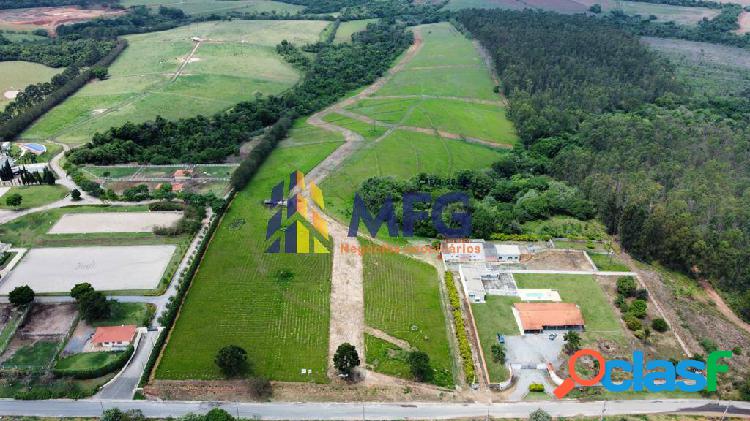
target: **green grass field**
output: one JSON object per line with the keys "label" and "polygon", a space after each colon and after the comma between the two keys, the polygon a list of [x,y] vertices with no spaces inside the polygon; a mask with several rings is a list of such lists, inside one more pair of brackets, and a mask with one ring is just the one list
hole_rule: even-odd
{"label": "green grass field", "polygon": [[349,129],[362,135],[365,140],[374,140],[386,133],[387,129],[381,126],[373,125],[338,114],[333,113],[331,114],[327,114],[323,119],[324,121],[335,124],[335,125]]}
{"label": "green grass field", "polygon": [[298,119],[294,124],[287,137],[280,143],[279,147],[284,148],[323,143],[339,143],[344,141],[343,135],[337,132],[330,132],[308,124],[305,119]]}
{"label": "green grass field", "polygon": [[519,288],[539,289],[550,288],[558,291],[563,302],[574,303],[580,307],[585,323],[585,330],[583,334],[584,344],[591,344],[600,339],[610,340],[620,344],[627,345],[625,334],[617,316],[607,300],[603,290],[590,275],[558,275],[536,274],[513,274]]}
{"label": "green grass field", "polygon": [[375,93],[379,96],[402,95],[423,95],[452,96],[468,98],[489,99],[498,99],[497,94],[493,93],[493,84],[489,76],[489,71],[485,68],[477,66],[466,68],[433,68],[427,69],[423,68],[410,70],[406,69],[398,73],[381,89]]}
{"label": "green grass field", "polygon": [[619,1],[611,9],[606,7],[602,8],[606,11],[618,9],[629,15],[641,15],[644,19],[652,15],[657,17],[657,21],[673,21],[678,24],[685,25],[695,25],[704,18],[711,19],[717,15],[720,11],[701,7],[695,7],[679,6],[664,4],[657,4],[633,1]]}
{"label": "green grass field", "polygon": [[[5,96],[10,91],[21,91],[30,85],[45,82],[49,82],[51,78],[62,70],[49,67],[35,63],[19,61],[6,61],[0,63],[0,111],[12,100]],[[3,34],[3,36],[9,36],[12,34]]]}
{"label": "green grass field", "polygon": [[221,14],[231,12],[250,13],[259,12],[294,13],[303,9],[303,7],[277,1],[259,0],[235,0],[231,1],[213,0],[124,0],[120,3],[126,7],[141,5],[157,8],[162,5],[183,10],[186,14],[196,15]]}
{"label": "green grass field", "polygon": [[150,320],[154,313],[155,309],[153,305],[145,303],[129,303],[114,301],[111,308],[111,315],[106,319],[96,321],[90,324],[95,327],[104,326],[116,326],[127,325],[146,326]]}
{"label": "green grass field", "polygon": [[449,345],[445,317],[441,306],[438,274],[432,266],[403,255],[387,253],[370,253],[363,256],[364,274],[365,316],[366,324],[408,342],[412,346],[428,354],[435,373],[434,383],[443,386],[453,385],[453,361]]}
{"label": "green grass field", "polygon": [[15,368],[36,369],[46,367],[53,359],[59,343],[42,341],[38,341],[32,345],[19,348],[11,357],[2,364],[2,368]]}
{"label": "green grass field", "polygon": [[58,370],[86,370],[97,369],[117,360],[120,353],[116,352],[86,352],[72,355],[61,359],[58,361],[55,368]]}
{"label": "green grass field", "polygon": [[594,253],[588,253],[589,256],[594,263],[600,271],[608,271],[625,272],[630,271],[630,268],[622,262],[614,255],[600,254]]}
{"label": "green grass field", "polygon": [[410,69],[437,66],[467,66],[471,67],[484,68],[484,64],[471,42],[451,25],[446,23],[430,24],[419,26],[424,42],[421,51],[407,64],[406,68]]}
{"label": "green grass field", "polygon": [[506,117],[504,107],[499,105],[480,104],[442,99],[367,99],[354,104],[349,110],[375,119],[393,124],[431,128],[503,144],[515,144],[518,139],[512,124]]}
{"label": "green grass field", "polygon": [[[30,186],[14,186],[0,198],[0,209],[7,209],[20,210],[32,208],[52,203],[63,198],[68,194],[68,190],[62,186],[58,185],[32,185]],[[20,194],[23,198],[20,207],[12,207],[7,205],[6,201],[9,196],[14,194]]]}
{"label": "green grass field", "polygon": [[334,39],[334,43],[340,43],[351,42],[352,36],[355,32],[359,32],[365,30],[369,23],[375,23],[378,19],[364,19],[362,20],[357,20],[342,22],[339,26]]}
{"label": "green grass field", "polygon": [[407,352],[401,348],[391,343],[365,333],[366,363],[373,371],[405,379],[412,379],[409,365],[407,361]]}
{"label": "green grass field", "polygon": [[[214,362],[215,353],[223,346],[233,344],[246,348],[255,373],[273,380],[326,382],[329,328],[331,255],[271,254],[264,252],[268,245],[265,240],[266,223],[273,213],[262,205],[262,200],[269,197],[273,186],[281,181],[286,181],[293,170],[307,172],[339,146],[339,142],[325,142],[276,149],[263,165],[250,184],[238,193],[226,213],[211,242],[185,301],[156,373],[158,379],[214,379],[222,377]],[[290,280],[279,280],[277,274],[282,270],[290,270],[295,276]],[[312,369],[313,375],[299,374],[303,368]]]}
{"label": "green grass field", "polygon": [[[22,139],[42,140],[54,137],[64,143],[79,144],[87,142],[95,132],[121,125],[129,121],[137,123],[152,119],[159,115],[169,119],[213,114],[244,100],[252,100],[256,93],[269,94],[278,93],[294,85],[300,74],[275,53],[275,45],[285,39],[300,44],[317,41],[319,32],[328,24],[323,21],[280,21],[223,21],[198,23],[166,31],[127,36],[129,46],[110,68],[110,78],[104,81],[92,82],[63,103],[49,112],[21,135]],[[212,40],[200,45],[191,61],[187,63],[179,76],[175,78],[175,74],[194,48],[193,36]]]}
{"label": "green grass field", "polygon": [[449,175],[461,169],[488,167],[502,153],[486,147],[455,140],[448,140],[429,135],[396,130],[381,141],[371,143],[356,152],[334,173],[324,180],[321,187],[325,193],[327,207],[337,215],[345,218],[349,216],[354,195],[363,181],[376,176],[391,176],[401,179],[406,179],[423,172],[444,175]]}
{"label": "green grass field", "polygon": [[509,373],[506,366],[492,362],[491,345],[497,342],[496,336],[498,333],[504,335],[515,335],[519,334],[519,329],[512,313],[512,304],[519,301],[516,297],[496,296],[486,296],[486,303],[472,304],[472,310],[477,327],[481,344],[490,378],[491,382],[501,382],[507,380]]}

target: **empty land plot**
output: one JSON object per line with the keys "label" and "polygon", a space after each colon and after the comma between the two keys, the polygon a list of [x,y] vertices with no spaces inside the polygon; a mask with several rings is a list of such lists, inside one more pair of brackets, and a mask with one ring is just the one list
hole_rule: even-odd
{"label": "empty land plot", "polygon": [[305,119],[298,119],[295,122],[286,139],[281,142],[279,147],[293,147],[303,145],[326,143],[339,143],[344,141],[344,137],[341,133],[328,131],[308,124]]}
{"label": "empty land plot", "polygon": [[5,62],[0,62],[0,110],[2,110],[8,103],[12,101],[19,92],[24,90],[29,85],[46,82],[50,82],[51,78],[62,70],[45,66],[41,64],[21,61],[7,61]]}
{"label": "empty land plot", "polygon": [[522,10],[528,8],[534,9],[551,10],[563,13],[577,13],[584,12],[589,8],[580,1],[566,0],[450,0],[446,8],[448,10],[457,10],[471,8],[480,8],[489,9],[496,8],[512,10]]}
{"label": "empty land plot", "polygon": [[142,213],[88,213],[66,214],[49,230],[48,234],[92,233],[115,232],[152,232],[155,227],[162,226],[171,226],[182,217],[182,212],[144,212]]}
{"label": "empty land plot", "polygon": [[[127,36],[129,46],[110,68],[110,79],[92,82],[45,115],[20,137],[27,139],[44,139],[55,137],[65,143],[78,144],[87,142],[95,132],[121,125],[129,121],[137,123],[152,119],[159,115],[169,119],[213,114],[244,100],[253,100],[255,93],[274,94],[293,86],[300,74],[275,53],[275,45],[285,38],[298,43],[314,42],[327,23],[322,21],[223,21],[200,23],[165,31]],[[192,54],[196,46],[191,37],[205,39]]]}
{"label": "empty land plot", "polygon": [[496,363],[492,361],[492,357],[491,346],[497,342],[497,335],[516,335],[520,334],[519,328],[512,313],[512,304],[519,301],[517,297],[497,296],[486,296],[486,303],[479,303],[471,304],[473,313],[477,327],[480,342],[491,382],[501,382],[507,380],[509,373],[505,365]]}
{"label": "empty land plot", "polygon": [[441,386],[449,386],[453,384],[453,361],[448,341],[446,323],[441,303],[438,274],[433,266],[402,255],[389,253],[371,253],[363,256],[364,295],[365,301],[365,321],[367,325],[383,331],[394,337],[407,341],[413,347],[428,354],[435,373],[434,383]]}
{"label": "empty land plot", "polygon": [[423,25],[419,27],[423,40],[423,44],[419,52],[404,68],[409,69],[431,67],[460,66],[474,66],[485,69],[484,63],[475,50],[471,42],[452,25],[444,22],[440,23]]}
{"label": "empty land plot", "polygon": [[54,33],[56,27],[63,24],[84,21],[105,16],[111,16],[123,13],[124,12],[101,8],[97,9],[85,9],[74,6],[64,6],[60,7],[45,7],[14,9],[9,9],[0,11],[0,29],[5,30],[15,30],[26,31],[38,29],[45,29],[49,32]]}
{"label": "empty land plot", "polygon": [[324,121],[353,131],[361,135],[366,140],[374,140],[384,135],[388,130],[384,127],[370,124],[336,113],[332,113],[324,116],[323,119]]}
{"label": "empty land plot", "polygon": [[282,13],[294,13],[304,8],[301,6],[276,1],[260,0],[235,0],[231,1],[219,0],[125,0],[120,2],[126,7],[141,5],[157,8],[160,6],[165,6],[173,8],[177,8],[188,14],[195,15],[218,14],[222,14],[230,12],[251,13],[273,12]]}
{"label": "empty land plot", "polygon": [[602,289],[591,275],[567,275],[513,274],[519,288],[540,289],[546,288],[558,290],[563,302],[576,304],[580,307],[585,323],[585,330],[583,334],[584,341],[589,344],[594,343],[598,340],[608,340],[613,341],[621,345],[626,344],[626,339],[622,326],[609,303]]}
{"label": "empty land plot", "polygon": [[96,290],[105,291],[128,290],[147,290],[157,288],[161,278],[176,248],[173,244],[152,246],[74,247],[31,249],[0,285],[0,294],[6,295],[17,286],[28,285],[37,293],[68,293],[75,284],[88,281]]}
{"label": "empty land plot", "polygon": [[[245,348],[257,374],[273,380],[327,382],[327,376],[332,258],[330,254],[266,254],[266,224],[274,211],[264,207],[261,202],[270,196],[272,188],[280,181],[287,180],[293,170],[308,172],[341,144],[328,142],[276,149],[264,163],[248,186],[238,193],[223,218],[197,272],[157,369],[156,377],[160,379],[218,379],[223,377],[214,362],[215,355],[221,347],[232,344]],[[278,275],[283,269],[294,273],[292,280]],[[312,374],[301,374],[302,368],[312,370]]]}
{"label": "empty land plot", "polygon": [[339,26],[336,33],[334,41],[336,43],[342,43],[351,42],[353,34],[357,32],[364,31],[368,24],[377,22],[377,19],[365,19],[363,20],[357,20],[342,22]]}
{"label": "empty land plot", "polygon": [[349,157],[336,172],[324,180],[321,187],[325,193],[327,207],[340,216],[346,216],[352,205],[354,194],[365,180],[378,176],[390,176],[399,179],[407,179],[422,172],[447,176],[463,169],[471,169],[488,167],[503,153],[486,147],[455,140],[448,140],[431,135],[396,130],[380,141],[369,143]]}
{"label": "empty land plot", "polygon": [[379,96],[406,95],[420,95],[449,96],[484,99],[498,99],[497,94],[493,93],[493,86],[488,69],[481,67],[455,68],[424,68],[404,70],[399,72],[375,94]]}
{"label": "empty land plot", "polygon": [[15,194],[20,194],[22,198],[22,202],[20,206],[14,207],[7,205],[5,200],[0,200],[0,209],[9,209],[20,210],[34,208],[55,202],[62,199],[68,194],[68,190],[59,185],[33,185],[29,186],[15,186],[5,193],[5,197]]}
{"label": "empty land plot", "polygon": [[499,105],[470,103],[447,99],[367,99],[357,103],[349,108],[351,111],[362,114],[377,120],[393,124],[430,128],[498,143],[511,145],[517,143],[517,137],[513,125],[506,117],[505,107]]}
{"label": "empty land plot", "polygon": [[746,49],[719,45],[715,44],[672,39],[645,37],[640,39],[650,47],[667,56],[677,67],[678,74],[700,93],[710,96],[721,95],[736,95],[750,88],[750,52]]}

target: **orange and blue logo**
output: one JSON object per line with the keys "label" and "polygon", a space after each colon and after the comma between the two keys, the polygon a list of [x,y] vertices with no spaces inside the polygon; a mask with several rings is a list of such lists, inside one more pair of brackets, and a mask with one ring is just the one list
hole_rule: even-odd
{"label": "orange and blue logo", "polygon": [[[266,240],[271,242],[265,252],[270,253],[282,253],[282,238],[284,244],[283,253],[292,254],[313,254],[329,253],[329,249],[324,243],[329,241],[328,224],[321,214],[311,205],[310,201],[320,209],[324,209],[324,202],[323,193],[314,182],[306,183],[304,175],[301,171],[295,171],[290,174],[288,194],[291,196],[285,201],[284,181],[276,185],[272,191],[271,200],[265,202],[269,205],[280,209],[272,216],[267,225]],[[283,222],[283,213],[286,213],[286,220]]]}

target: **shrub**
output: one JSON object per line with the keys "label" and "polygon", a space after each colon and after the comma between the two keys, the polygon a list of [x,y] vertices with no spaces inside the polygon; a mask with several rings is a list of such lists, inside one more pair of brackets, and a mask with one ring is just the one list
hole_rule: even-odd
{"label": "shrub", "polygon": [[33,290],[27,285],[14,288],[9,294],[9,302],[15,306],[21,306],[29,304],[34,300],[35,294]]}
{"label": "shrub", "polygon": [[624,321],[629,330],[634,331],[636,331],[642,329],[642,324],[639,318],[630,313],[627,313],[623,318]]}
{"label": "shrub", "polygon": [[651,325],[654,330],[658,332],[663,333],[670,329],[666,321],[662,318],[657,318],[652,321]]}
{"label": "shrub", "polygon": [[494,343],[491,347],[492,358],[495,363],[504,364],[506,360],[506,355],[505,350],[503,345],[498,343]]}
{"label": "shrub", "polygon": [[632,314],[638,318],[642,319],[646,317],[647,306],[647,302],[643,300],[637,299],[631,303],[629,308],[628,313]]}
{"label": "shrub", "polygon": [[424,382],[428,382],[432,380],[434,374],[430,362],[428,354],[421,351],[413,351],[408,354],[407,358],[410,368],[411,373],[417,381]]}
{"label": "shrub", "polygon": [[716,343],[710,339],[706,338],[699,340],[699,343],[708,355],[709,354],[719,349]]}
{"label": "shrub", "polygon": [[461,310],[461,306],[456,285],[451,272],[445,272],[445,281],[452,313],[455,332],[457,339],[459,351],[462,360],[464,373],[466,380],[471,383],[475,381],[475,367],[474,367],[471,347],[466,333],[465,326]]}
{"label": "shrub", "polygon": [[544,392],[544,385],[542,384],[537,383],[533,383],[529,385],[529,392]]}
{"label": "shrub", "polygon": [[634,295],[635,298],[638,299],[643,300],[647,300],[648,298],[648,291],[645,289],[637,289]]}
{"label": "shrub", "polygon": [[636,289],[636,285],[634,277],[621,277],[617,279],[617,292],[622,295],[626,297],[630,297],[635,295]]}
{"label": "shrub", "polygon": [[178,202],[170,201],[161,201],[157,202],[149,203],[149,211],[179,211],[184,209],[184,205]]}
{"label": "shrub", "polygon": [[341,373],[349,377],[351,376],[353,369],[360,365],[360,360],[355,346],[348,343],[344,343],[339,345],[334,355],[333,360],[335,368]]}

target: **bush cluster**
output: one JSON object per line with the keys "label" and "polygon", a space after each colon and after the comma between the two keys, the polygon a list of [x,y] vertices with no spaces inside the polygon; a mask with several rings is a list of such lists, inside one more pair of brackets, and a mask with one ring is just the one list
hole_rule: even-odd
{"label": "bush cluster", "polygon": [[463,368],[465,376],[467,382],[471,383],[476,381],[475,368],[473,362],[471,347],[467,336],[461,310],[461,304],[456,285],[451,272],[445,272],[445,282],[454,323],[454,328],[457,339],[459,351],[463,364]]}

